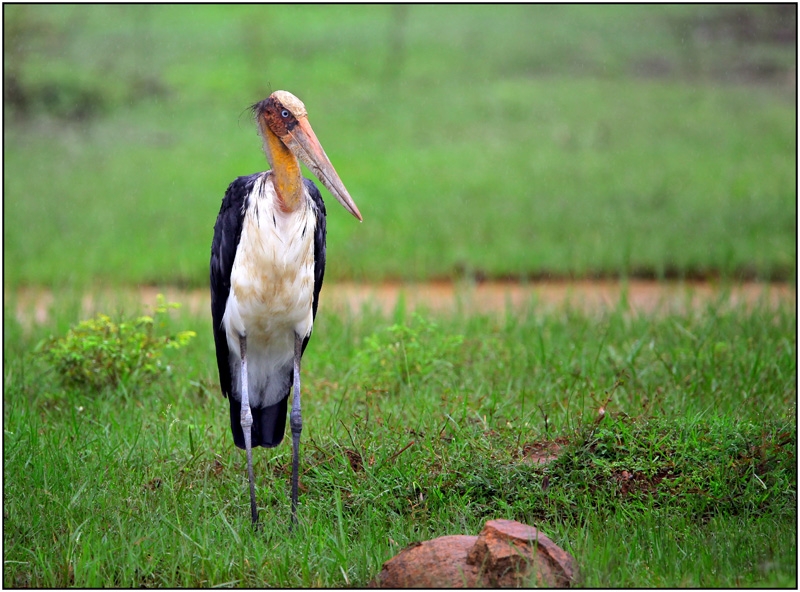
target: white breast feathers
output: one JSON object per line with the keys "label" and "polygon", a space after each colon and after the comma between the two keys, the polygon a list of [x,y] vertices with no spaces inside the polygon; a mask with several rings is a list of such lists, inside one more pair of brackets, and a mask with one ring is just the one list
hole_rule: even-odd
{"label": "white breast feathers", "polygon": [[[311,331],[313,322],[312,309],[314,282],[314,239],[315,217],[305,198],[299,210],[287,214],[276,207],[277,199],[270,175],[266,175],[255,184],[246,208],[241,236],[231,275],[231,290],[223,319],[231,352],[239,356],[239,335],[247,337],[248,376],[251,392],[255,394],[262,390],[271,376],[291,363],[294,351],[294,335],[307,336]],[[265,400],[263,404],[273,403]]]}

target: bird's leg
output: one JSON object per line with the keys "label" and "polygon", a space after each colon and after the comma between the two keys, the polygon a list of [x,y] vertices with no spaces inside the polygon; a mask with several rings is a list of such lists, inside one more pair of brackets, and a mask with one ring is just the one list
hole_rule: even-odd
{"label": "bird's leg", "polygon": [[298,490],[299,482],[299,455],[300,437],[302,429],[302,419],[300,399],[300,362],[302,351],[302,338],[295,332],[294,362],[293,393],[292,405],[290,415],[290,424],[292,435],[293,450],[292,467],[292,479],[291,502],[292,524],[297,524],[297,519]]}
{"label": "bird's leg", "polygon": [[246,354],[246,336],[240,336],[241,374],[241,424],[244,436],[245,444],[249,484],[252,522],[255,526],[258,521],[258,513],[256,505],[255,490],[255,484],[252,460],[251,426],[253,425],[253,419],[249,402],[248,380]]}

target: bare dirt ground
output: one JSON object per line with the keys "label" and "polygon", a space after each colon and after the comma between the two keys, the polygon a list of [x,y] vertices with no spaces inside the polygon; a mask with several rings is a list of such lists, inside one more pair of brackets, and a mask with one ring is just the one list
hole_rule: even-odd
{"label": "bare dirt ground", "polygon": [[[407,310],[422,309],[435,312],[498,313],[530,306],[535,310],[548,311],[566,306],[589,313],[597,313],[620,306],[635,314],[653,314],[696,310],[715,302],[724,307],[764,305],[775,308],[782,305],[796,309],[796,287],[790,284],[749,282],[727,287],[709,282],[661,282],[638,280],[623,282],[608,280],[584,280],[522,283],[506,282],[455,283],[451,282],[361,284],[355,283],[332,283],[324,285],[321,297],[321,310],[347,311],[356,314],[366,308],[387,314],[392,312],[401,300]],[[210,297],[207,290],[181,290],[177,288],[145,286],[131,289],[101,289],[86,293],[82,300],[82,317],[87,318],[100,311],[112,312],[120,307],[130,310],[152,309],[160,292],[171,302],[180,302],[191,314],[204,314],[210,310]],[[48,290],[29,288],[14,292],[16,316],[23,326],[30,327],[32,323],[47,323],[57,295]]]}

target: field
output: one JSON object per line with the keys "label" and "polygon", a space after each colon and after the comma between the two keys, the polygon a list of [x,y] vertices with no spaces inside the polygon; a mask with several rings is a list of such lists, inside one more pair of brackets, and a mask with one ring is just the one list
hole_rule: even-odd
{"label": "field", "polygon": [[314,128],[366,220],[359,226],[340,208],[330,207],[328,279],[382,280],[459,277],[638,276],[664,278],[707,276],[794,280],[796,235],[794,45],[773,43],[772,12],[750,14],[751,40],[718,14],[715,20],[698,8],[468,7],[209,7],[190,11],[180,7],[14,7],[6,9],[19,42],[8,41],[21,97],[8,107],[10,123],[5,129],[5,284],[87,285],[98,282],[206,285],[211,228],[225,188],[235,177],[267,168],[247,106],[278,88],[288,88],[306,102]]}
{"label": "field", "polygon": [[[448,534],[476,534],[489,518],[509,518],[537,526],[578,560],[580,587],[797,587],[797,321],[794,301],[736,304],[725,289],[747,278],[796,287],[796,13],[793,7],[393,6],[4,6],[4,355],[3,584],[8,587],[366,586],[386,561],[410,543]],[[493,312],[397,307],[388,313],[368,302],[354,311],[326,306],[326,290],[304,363],[304,425],[299,527],[289,535],[290,444],[255,452],[257,492],[264,528],[250,528],[244,455],[230,440],[226,403],[219,394],[209,315],[185,307],[157,317],[152,329],[160,336],[195,331],[187,346],[165,350],[154,381],[141,370],[99,387],[62,380],[45,344],[85,318],[85,294],[96,294],[92,307],[117,323],[154,311],[130,296],[138,285],[166,290],[205,288],[212,227],[224,189],[234,177],[266,168],[247,105],[282,87],[305,100],[312,125],[366,219],[360,225],[328,198],[329,282],[514,280],[523,283],[549,278],[652,278],[664,283],[705,278],[719,288],[717,297],[687,309],[634,314],[624,300],[595,312],[570,305],[546,308],[536,298]],[[28,289],[52,291],[53,302],[41,323],[19,318]]]}

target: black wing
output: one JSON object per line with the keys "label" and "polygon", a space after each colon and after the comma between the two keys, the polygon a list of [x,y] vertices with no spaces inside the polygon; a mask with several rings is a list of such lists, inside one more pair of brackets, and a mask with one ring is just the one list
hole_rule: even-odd
{"label": "black wing", "polygon": [[[326,259],[326,211],[324,202],[318,189],[311,179],[304,178],[303,180],[311,198],[311,206],[314,211],[316,220],[314,242],[314,291],[312,305],[312,318],[315,319],[318,306],[319,296],[323,282]],[[302,348],[302,352],[304,352],[311,334],[304,339]]]}
{"label": "black wing", "polygon": [[211,248],[210,273],[211,308],[218,369],[221,389],[224,396],[229,396],[232,388],[228,346],[225,331],[221,325],[231,287],[230,279],[237,248],[240,240],[247,198],[253,190],[255,183],[264,172],[251,175],[239,177],[230,184],[226,191],[214,228],[214,235]]}

